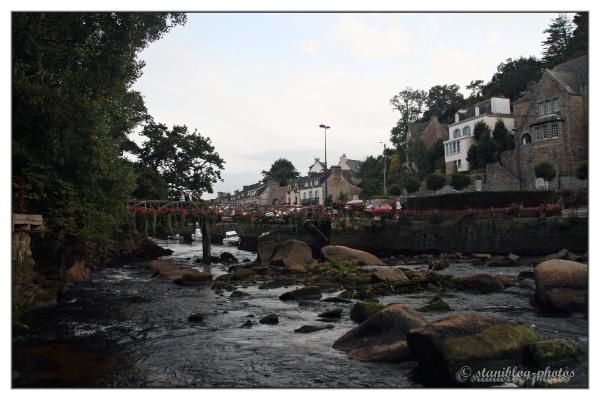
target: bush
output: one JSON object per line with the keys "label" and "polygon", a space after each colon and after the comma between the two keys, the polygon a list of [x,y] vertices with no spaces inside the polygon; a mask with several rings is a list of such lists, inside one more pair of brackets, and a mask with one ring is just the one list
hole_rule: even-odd
{"label": "bush", "polygon": [[548,182],[548,181],[552,181],[556,176],[556,171],[553,165],[549,162],[542,162],[538,164],[536,164],[534,169],[535,171],[535,175],[537,178],[541,178]]}
{"label": "bush", "polygon": [[428,189],[431,190],[436,191],[442,188],[443,188],[446,183],[446,177],[443,175],[439,173],[432,173],[427,176],[426,184]]}
{"label": "bush", "polygon": [[469,186],[471,182],[471,178],[466,174],[464,173],[456,172],[451,176],[450,183],[450,184],[455,190],[460,191]]}
{"label": "bush", "polygon": [[402,191],[402,186],[398,184],[394,184],[390,186],[389,191],[390,195],[392,195],[396,196],[401,195]]}
{"label": "bush", "polygon": [[493,207],[497,208],[504,207],[509,207],[514,204],[521,205],[525,207],[536,207],[544,203],[549,204],[553,203],[555,198],[555,191],[517,191],[487,192],[483,191],[481,192],[475,192],[455,193],[433,196],[414,198],[408,198],[402,208],[406,210],[423,210],[434,209],[447,210],[451,209],[488,208]]}
{"label": "bush", "polygon": [[587,161],[582,161],[578,166],[576,170],[576,177],[581,180],[587,180],[588,178],[588,161],[586,160]]}
{"label": "bush", "polygon": [[420,180],[416,177],[411,175],[406,178],[403,183],[404,189],[406,189],[407,193],[413,193],[418,191],[421,185],[421,184]]}

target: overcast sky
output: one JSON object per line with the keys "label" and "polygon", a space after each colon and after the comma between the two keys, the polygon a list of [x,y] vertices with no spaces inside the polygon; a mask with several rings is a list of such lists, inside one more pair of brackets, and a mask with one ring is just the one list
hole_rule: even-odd
{"label": "overcast sky", "polygon": [[343,153],[355,160],[383,151],[381,141],[389,143],[389,133],[399,117],[389,106],[389,98],[407,86],[426,90],[436,84],[459,84],[466,95],[465,86],[473,79],[489,80],[500,62],[510,57],[540,55],[543,31],[557,14],[305,14],[189,14],[187,25],[174,29],[162,39],[150,45],[140,56],[146,63],[143,75],[133,88],[141,92],[151,115],[158,121],[168,125],[185,124],[209,137],[226,163],[222,182],[215,185],[214,191],[231,191],[259,180],[261,171],[268,168],[275,159],[285,156],[303,175],[316,156],[324,159],[322,123],[328,124],[327,156],[330,165],[335,164]]}

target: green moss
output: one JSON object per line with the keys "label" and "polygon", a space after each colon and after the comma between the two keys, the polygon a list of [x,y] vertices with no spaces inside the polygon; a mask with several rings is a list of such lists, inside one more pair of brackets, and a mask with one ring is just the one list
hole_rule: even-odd
{"label": "green moss", "polygon": [[279,321],[278,316],[278,315],[274,313],[270,313],[272,314],[269,314],[260,319],[259,322],[262,324],[269,324],[271,325],[278,324]]}
{"label": "green moss", "polygon": [[236,289],[238,288],[234,285],[233,285],[226,281],[220,280],[214,280],[211,286],[211,289],[218,291],[223,290],[232,291]]}
{"label": "green moss", "polygon": [[495,359],[503,357],[508,352],[519,352],[523,346],[536,342],[540,339],[533,331],[524,325],[504,324],[498,324],[484,329],[477,333],[465,336],[451,337],[444,340],[444,347],[446,350],[446,357],[451,360],[470,359]]}
{"label": "green moss", "polygon": [[530,360],[537,367],[541,368],[575,360],[583,353],[581,351],[575,342],[569,340],[557,339],[552,339],[538,342],[528,345],[526,349]]}
{"label": "green moss", "polygon": [[367,319],[374,314],[382,310],[385,306],[379,303],[374,302],[362,301],[358,301],[351,310],[350,315],[350,319],[355,322],[360,323],[364,322]]}
{"label": "green moss", "polygon": [[231,280],[238,281],[250,281],[254,280],[254,273],[255,272],[250,269],[244,268],[237,268],[233,273],[231,279]]}
{"label": "green moss", "polygon": [[416,309],[417,311],[434,312],[438,312],[451,311],[451,309],[449,305],[440,297],[436,296],[430,300],[426,305]]}

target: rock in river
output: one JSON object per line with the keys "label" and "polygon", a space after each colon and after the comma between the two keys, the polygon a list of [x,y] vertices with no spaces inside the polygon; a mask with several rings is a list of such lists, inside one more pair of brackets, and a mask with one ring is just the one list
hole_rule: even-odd
{"label": "rock in river", "polygon": [[322,296],[320,288],[317,286],[308,286],[301,288],[284,293],[278,298],[281,300],[319,300]]}
{"label": "rock in river", "polygon": [[376,313],[382,310],[385,306],[377,302],[365,301],[357,301],[351,310],[350,315],[350,319],[355,322],[360,323],[364,322],[370,317]]}
{"label": "rock in river", "polygon": [[479,293],[488,293],[500,291],[504,289],[504,284],[503,286],[502,280],[495,276],[483,273],[479,273],[465,277],[459,280],[460,285],[465,289],[471,291]]}
{"label": "rock in river", "polygon": [[434,312],[438,312],[451,311],[450,307],[442,298],[438,296],[434,296],[427,304],[417,309],[417,311]]}
{"label": "rock in river", "polygon": [[438,385],[464,383],[460,370],[466,366],[473,372],[485,368],[503,368],[524,363],[524,346],[537,342],[539,337],[527,326],[483,315],[457,315],[437,321],[408,333],[407,340],[411,352],[419,364],[419,371],[423,373],[423,377]]}
{"label": "rock in river", "polygon": [[341,318],[344,309],[338,308],[334,309],[333,309],[325,311],[319,314],[318,315],[319,318],[330,319],[337,319]]}
{"label": "rock in river", "polygon": [[544,368],[548,366],[559,366],[576,360],[583,354],[575,342],[569,340],[559,339],[552,339],[550,340],[544,340],[526,346],[526,351],[530,361],[535,366],[538,368]]}
{"label": "rock in river", "polygon": [[363,361],[401,361],[409,358],[410,351],[406,342],[406,336],[411,329],[419,328],[426,325],[426,321],[414,310],[402,304],[391,304],[373,315],[365,321],[345,334],[333,344],[333,348],[350,352],[350,357]]}
{"label": "rock in river", "polygon": [[270,257],[269,262],[271,265],[282,266],[287,270],[294,272],[305,272],[305,265],[313,261],[311,248],[304,242],[296,240],[287,240],[277,245],[273,250],[272,256]]}
{"label": "rock in river", "polygon": [[174,270],[177,268],[174,262],[173,261],[165,260],[152,260],[147,263],[147,267],[153,271],[156,272],[162,273]]}
{"label": "rock in river", "polygon": [[587,289],[588,281],[588,267],[583,264],[572,261],[558,259],[554,259],[538,264],[534,270],[534,276],[536,287],[534,302],[537,307],[545,311],[554,312],[587,312],[587,303],[588,293]]}
{"label": "rock in river", "polygon": [[279,323],[278,315],[274,313],[270,313],[259,320],[260,324],[274,325]]}
{"label": "rock in river", "polygon": [[222,263],[228,264],[235,263],[239,262],[239,261],[234,255],[229,252],[222,252],[219,257],[219,261]]}
{"label": "rock in river", "polygon": [[354,261],[360,265],[377,265],[381,266],[386,265],[379,258],[367,252],[343,246],[336,246],[330,245],[321,248],[321,252],[324,258],[329,261],[334,263],[342,261]]}
{"label": "rock in river", "polygon": [[405,282],[409,280],[403,271],[399,268],[380,268],[382,269],[377,269],[372,272],[371,277],[372,282],[396,283],[401,282]]}
{"label": "rock in river", "polygon": [[326,324],[328,325],[305,325],[293,331],[296,333],[310,333],[322,330],[335,328],[334,327],[334,326],[330,324]]}

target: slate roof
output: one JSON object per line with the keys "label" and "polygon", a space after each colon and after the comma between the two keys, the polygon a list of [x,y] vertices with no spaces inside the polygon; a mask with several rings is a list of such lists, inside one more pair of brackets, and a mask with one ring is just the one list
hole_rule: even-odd
{"label": "slate roof", "polygon": [[570,60],[556,66],[552,70],[548,70],[551,76],[571,94],[582,94],[587,92],[589,75],[589,60],[587,55],[586,55]]}
{"label": "slate roof", "polygon": [[354,160],[348,159],[347,158],[346,163],[353,173],[358,173],[362,164],[362,162],[358,160]]}

